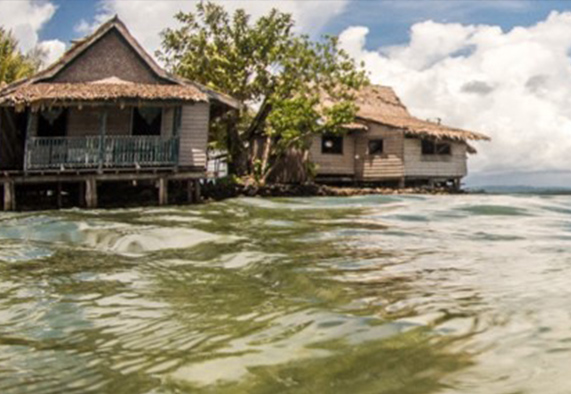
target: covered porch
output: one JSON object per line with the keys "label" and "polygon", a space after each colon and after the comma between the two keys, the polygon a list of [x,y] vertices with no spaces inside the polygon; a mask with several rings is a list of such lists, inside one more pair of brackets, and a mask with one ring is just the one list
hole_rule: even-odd
{"label": "covered porch", "polygon": [[8,89],[0,101],[0,170],[18,170],[27,173],[31,172],[55,170],[60,171],[94,169],[101,171],[117,169],[164,168],[175,168],[179,166],[204,170],[210,107],[207,96],[194,87],[178,85],[149,85],[129,83],[114,79],[98,82],[69,84],[65,83],[39,83]]}
{"label": "covered porch", "polygon": [[62,171],[84,169],[95,169],[99,170],[156,167],[177,167],[179,162],[179,146],[182,106],[160,106],[147,104],[140,106],[127,106],[122,108],[106,105],[84,108],[80,106],[55,107],[36,111],[27,111],[27,124],[25,133],[17,132],[16,135],[25,136],[22,169],[26,172],[53,170]]}
{"label": "covered porch", "polygon": [[123,205],[128,205],[129,198],[137,199],[140,190],[145,190],[158,205],[200,201],[200,184],[206,173],[206,153],[211,106],[206,98],[190,96],[186,87],[169,85],[105,84],[87,84],[39,84],[17,89],[0,100],[0,195],[5,210],[26,209],[26,201],[38,200],[30,206],[41,206],[40,201],[51,201],[57,207],[80,206],[94,208],[127,198]]}

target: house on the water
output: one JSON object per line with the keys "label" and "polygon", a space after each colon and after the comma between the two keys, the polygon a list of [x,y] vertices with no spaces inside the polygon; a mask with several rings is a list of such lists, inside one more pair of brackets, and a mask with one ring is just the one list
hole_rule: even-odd
{"label": "house on the water", "polygon": [[[310,160],[316,164],[317,180],[333,182],[385,183],[397,186],[447,183],[459,187],[461,179],[467,175],[467,154],[476,153],[468,141],[489,140],[486,135],[445,126],[439,123],[418,119],[411,115],[391,88],[383,86],[367,86],[357,94],[356,103],[359,107],[355,123],[347,126],[347,132],[343,135],[330,135],[316,136],[312,142],[310,152]],[[324,106],[328,104],[325,98]]]}
{"label": "house on the water", "polygon": [[199,192],[199,180],[205,177],[209,124],[212,118],[225,112],[239,108],[240,103],[230,97],[213,91],[193,82],[175,77],[159,67],[149,54],[142,48],[116,16],[89,36],[77,42],[54,64],[30,78],[3,87],[0,91],[0,181],[5,210],[16,209],[16,196],[27,188],[44,185],[61,205],[62,190],[75,189],[84,206],[95,208],[98,204],[98,190],[100,186],[114,182],[151,183],[157,187],[159,204],[168,203],[169,182],[188,186],[189,198],[196,199]]}

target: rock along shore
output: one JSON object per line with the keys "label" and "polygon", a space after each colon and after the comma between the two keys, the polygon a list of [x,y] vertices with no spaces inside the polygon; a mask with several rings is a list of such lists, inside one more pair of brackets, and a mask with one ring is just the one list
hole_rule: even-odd
{"label": "rock along shore", "polygon": [[260,186],[252,184],[243,185],[239,184],[208,184],[203,187],[203,198],[206,200],[220,200],[237,197],[301,197],[324,196],[351,197],[349,196],[376,195],[418,194],[437,195],[460,194],[466,193],[465,191],[439,187],[424,187],[404,188],[400,189],[385,187],[346,187],[332,186],[314,183],[297,185],[291,184],[269,184],[264,186]]}

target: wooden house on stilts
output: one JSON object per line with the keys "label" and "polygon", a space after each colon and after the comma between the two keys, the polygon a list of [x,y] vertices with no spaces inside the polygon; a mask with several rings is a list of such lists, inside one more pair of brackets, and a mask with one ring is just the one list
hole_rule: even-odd
{"label": "wooden house on stilts", "polygon": [[[450,184],[456,188],[460,187],[460,180],[467,175],[467,156],[477,152],[469,143],[475,141],[490,140],[486,135],[447,126],[437,122],[422,120],[411,115],[391,87],[371,85],[364,88],[356,94],[356,102],[358,109],[355,122],[346,126],[346,133],[339,135],[325,135],[315,136],[311,144],[310,159],[316,165],[317,181],[330,182],[384,183],[402,187],[420,185]],[[323,105],[331,105],[329,98],[323,98]]]}
{"label": "wooden house on stilts", "polygon": [[156,185],[160,205],[169,202],[169,181],[188,185],[189,198],[196,199],[199,192],[199,180],[205,177],[209,126],[213,117],[238,108],[241,104],[234,99],[193,82],[178,78],[161,69],[137,42],[117,16],[84,39],[75,43],[56,63],[32,77],[0,88],[0,190],[6,210],[16,210],[18,190],[32,186],[43,185],[57,195],[58,206],[61,204],[62,187],[76,187],[82,205],[91,208],[98,207],[98,186],[114,182],[150,182]]}

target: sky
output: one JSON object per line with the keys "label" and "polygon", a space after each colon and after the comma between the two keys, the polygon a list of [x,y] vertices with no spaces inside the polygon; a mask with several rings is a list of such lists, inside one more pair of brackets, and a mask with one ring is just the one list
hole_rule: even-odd
{"label": "sky", "polygon": [[[255,16],[263,14],[275,7],[293,14],[300,32],[316,38],[323,34],[339,35],[342,47],[359,61],[364,61],[372,82],[392,86],[413,114],[424,119],[442,118],[443,123],[488,134],[493,141],[475,144],[480,154],[470,157],[470,184],[535,184],[543,186],[571,186],[571,1],[549,0],[229,0],[216,0],[230,9],[244,8]],[[49,60],[55,60],[69,45],[70,41],[88,33],[112,15],[118,14],[145,48],[152,53],[160,46],[159,31],[175,25],[173,15],[180,10],[191,11],[198,0],[0,0],[0,25],[12,30],[24,52],[38,46],[47,51]]]}

